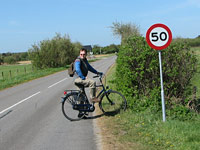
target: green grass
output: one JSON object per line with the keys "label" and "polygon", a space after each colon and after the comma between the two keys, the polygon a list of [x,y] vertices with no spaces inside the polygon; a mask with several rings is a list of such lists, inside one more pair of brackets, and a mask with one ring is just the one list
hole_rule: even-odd
{"label": "green grass", "polygon": [[127,143],[139,143],[144,147],[141,149],[154,150],[166,149],[173,150],[198,150],[200,146],[200,119],[198,116],[195,121],[189,121],[167,120],[166,122],[162,122],[162,118],[160,114],[154,114],[149,110],[142,112],[136,113],[129,110],[124,113],[118,114],[113,118],[109,120],[113,122],[113,125],[118,124],[118,128],[113,128],[114,137],[117,137],[119,142],[126,144]]}
{"label": "green grass", "polygon": [[[162,122],[162,113],[161,111],[157,113],[153,112],[149,109],[142,112],[135,112],[129,109],[127,111],[116,115],[117,116],[111,117],[105,116],[104,121],[105,119],[105,128],[107,128],[109,132],[108,134],[112,134],[113,139],[110,139],[109,139],[111,144],[113,140],[115,141],[115,145],[121,146],[121,149],[128,150],[136,149],[147,150],[158,150],[162,149],[169,150],[198,150],[200,147],[200,116],[198,115],[192,120],[183,121],[168,119],[170,118],[166,117],[166,122]],[[115,78],[115,72],[116,66],[114,66],[109,72],[107,76],[107,80],[109,84],[114,89],[116,85],[111,81]],[[193,84],[197,86],[198,90],[200,88],[199,79],[200,79],[200,75],[198,72],[193,79]],[[200,62],[200,47],[194,49]]]}
{"label": "green grass", "polygon": [[27,65],[19,65],[15,64],[17,65],[0,65],[0,80],[3,79],[7,79],[18,76],[22,75],[26,73],[33,72],[33,69],[31,64]]}
{"label": "green grass", "polygon": [[[67,69],[63,67],[59,68],[52,68],[44,69],[40,70],[32,69],[32,65],[8,65],[4,66],[0,66],[0,85],[0,90],[10,87],[14,86],[15,85],[29,81],[34,79],[48,75],[59,71],[61,71]],[[26,73],[24,68],[24,67],[26,67]],[[4,76],[2,78],[2,71]],[[11,77],[10,74],[10,69],[11,71]]]}

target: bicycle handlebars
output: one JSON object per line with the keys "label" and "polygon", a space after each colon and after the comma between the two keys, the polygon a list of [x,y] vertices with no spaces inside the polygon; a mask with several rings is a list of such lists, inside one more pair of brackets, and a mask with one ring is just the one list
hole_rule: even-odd
{"label": "bicycle handlebars", "polygon": [[95,76],[92,77],[95,78],[100,77],[97,75]]}
{"label": "bicycle handlebars", "polygon": [[102,75],[100,74],[95,75],[97,76],[93,76],[93,78],[98,78],[96,77],[102,78],[103,77],[103,73]]}

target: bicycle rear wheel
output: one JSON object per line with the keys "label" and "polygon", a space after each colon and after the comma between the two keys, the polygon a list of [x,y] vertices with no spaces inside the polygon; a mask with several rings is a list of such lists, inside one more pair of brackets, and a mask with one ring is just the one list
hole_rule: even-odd
{"label": "bicycle rear wheel", "polygon": [[77,121],[82,119],[86,114],[85,112],[81,112],[78,110],[73,109],[73,105],[82,103],[86,103],[82,101],[81,102],[81,97],[78,97],[79,93],[77,92],[73,92],[69,94],[64,97],[64,101],[62,103],[62,111],[64,115],[68,120],[73,121]]}
{"label": "bicycle rear wheel", "polygon": [[121,93],[116,91],[111,90],[109,91],[108,91],[102,96],[100,101],[99,104],[100,109],[106,114],[109,115],[114,115],[120,112],[121,111],[125,111],[127,107],[127,102],[125,98]]}

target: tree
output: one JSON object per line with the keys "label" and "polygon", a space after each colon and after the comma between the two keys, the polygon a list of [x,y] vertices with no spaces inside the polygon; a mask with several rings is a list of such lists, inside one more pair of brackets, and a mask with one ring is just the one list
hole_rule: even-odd
{"label": "tree", "polygon": [[8,64],[15,64],[17,62],[15,58],[12,56],[8,56],[4,58],[4,62]]}
{"label": "tree", "polygon": [[119,47],[121,47],[119,45],[111,44],[111,45],[104,47],[100,50],[103,52],[101,53],[108,54],[114,53],[119,51]]}
{"label": "tree", "polygon": [[3,56],[4,55],[0,54],[0,66],[3,62]]}
{"label": "tree", "polygon": [[93,53],[96,54],[101,54],[102,52],[102,47],[98,45],[94,45],[92,49]]}
{"label": "tree", "polygon": [[28,52],[22,52],[24,53],[20,53],[20,60],[23,61],[30,59],[28,57]]}
{"label": "tree", "polygon": [[113,26],[111,26],[111,28],[113,32],[114,35],[117,36],[121,37],[121,44],[129,37],[134,35],[137,36],[141,36],[139,26],[135,25],[137,24],[129,23],[125,23],[127,24],[120,22],[122,23],[118,22],[113,22]]}
{"label": "tree", "polygon": [[62,37],[61,35],[57,33],[55,37],[53,39],[49,40],[45,40],[41,41],[38,45],[34,44],[30,50],[29,48],[29,55],[33,65],[34,66],[38,68],[48,68],[63,67],[72,62],[77,56],[81,45],[79,42],[73,43],[71,41],[68,35],[67,37],[66,35]]}

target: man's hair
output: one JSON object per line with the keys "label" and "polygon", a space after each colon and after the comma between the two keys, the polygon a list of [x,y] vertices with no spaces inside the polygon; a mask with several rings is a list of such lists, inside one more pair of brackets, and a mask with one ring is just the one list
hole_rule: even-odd
{"label": "man's hair", "polygon": [[85,51],[86,55],[87,54],[87,50],[85,48],[81,48],[80,51]]}

